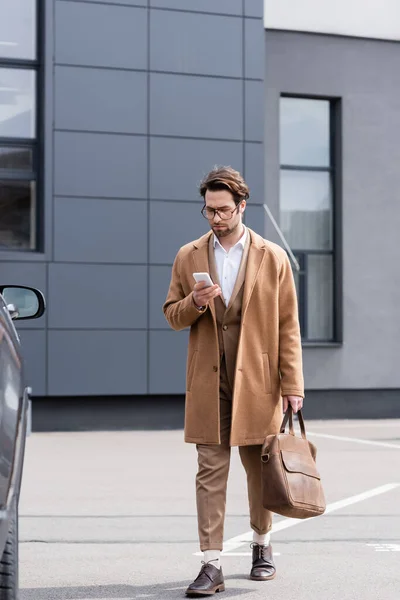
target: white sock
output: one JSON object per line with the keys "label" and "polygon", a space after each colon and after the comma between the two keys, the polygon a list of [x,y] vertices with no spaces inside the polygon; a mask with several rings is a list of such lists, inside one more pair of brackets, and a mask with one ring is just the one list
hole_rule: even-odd
{"label": "white sock", "polygon": [[269,532],[265,534],[258,534],[257,532],[253,531],[253,542],[258,544],[262,546],[268,546],[270,543],[270,534]]}
{"label": "white sock", "polygon": [[208,551],[204,551],[204,562],[208,563],[209,561],[214,566],[219,569],[220,569],[221,565],[220,564],[220,557],[221,551],[219,550],[206,550]]}

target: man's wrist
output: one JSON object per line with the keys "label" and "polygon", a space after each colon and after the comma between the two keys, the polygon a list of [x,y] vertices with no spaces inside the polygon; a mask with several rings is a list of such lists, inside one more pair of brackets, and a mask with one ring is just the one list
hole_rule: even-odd
{"label": "man's wrist", "polygon": [[207,307],[205,306],[198,306],[194,300],[194,299],[193,297],[193,302],[196,309],[200,312],[204,312]]}

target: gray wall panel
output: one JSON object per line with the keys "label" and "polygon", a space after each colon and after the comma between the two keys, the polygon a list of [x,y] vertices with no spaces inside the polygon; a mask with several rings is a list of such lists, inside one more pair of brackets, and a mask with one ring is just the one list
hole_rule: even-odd
{"label": "gray wall panel", "polygon": [[[88,3],[94,2],[99,3],[112,4],[134,6],[142,6],[146,7],[148,4],[148,0],[80,0],[78,1],[85,2],[90,2]],[[65,0],[68,1],[77,1],[75,0]]]}
{"label": "gray wall panel", "polygon": [[170,329],[169,325],[163,313],[162,308],[166,298],[171,278],[172,266],[150,266],[150,290],[149,307],[150,329]]}
{"label": "gray wall panel", "polygon": [[55,75],[55,94],[56,104],[55,108],[56,128],[61,129],[123,133],[146,133],[147,127],[147,74],[139,72],[130,72],[107,69],[97,69],[73,67],[57,67]]}
{"label": "gray wall panel", "polygon": [[147,267],[141,266],[99,265],[87,265],[54,263],[50,266],[49,277],[49,328],[96,328],[100,329],[125,328],[147,328]]}
{"label": "gray wall panel", "polygon": [[161,202],[155,201],[150,202],[150,239],[157,240],[157,244],[152,244],[150,250],[150,263],[171,264],[175,258],[177,252],[181,246],[189,242],[198,238],[209,230],[208,222],[202,217],[199,211],[202,203]]}
{"label": "gray wall panel", "polygon": [[249,143],[245,143],[245,178],[250,190],[250,197],[249,204],[263,204],[265,200],[264,179],[264,144]]}
{"label": "gray wall panel", "polygon": [[158,74],[151,74],[150,79],[150,113],[151,117],[150,128],[151,134],[222,139],[241,139],[243,135],[243,120],[242,116],[243,106],[242,82],[238,80]]}
{"label": "gray wall panel", "polygon": [[[337,37],[267,31],[267,112],[270,123],[278,114],[279,93],[284,92],[314,94],[324,96],[342,97],[343,118],[342,133],[343,157],[343,251],[344,343],[342,348],[304,348],[304,361],[306,385],[309,389],[400,388],[400,373],[394,358],[400,356],[400,322],[398,318],[398,308],[400,301],[400,277],[397,263],[398,225],[400,217],[397,191],[400,187],[400,148],[398,142],[398,132],[400,128],[400,82],[391,76],[400,69],[399,44]],[[278,188],[276,165],[278,160],[278,130],[271,126],[267,152],[267,166],[266,179],[272,195]]]}
{"label": "gray wall panel", "polygon": [[265,59],[264,39],[265,35],[261,21],[254,19],[245,19],[245,78],[256,78],[263,79],[264,77]]}
{"label": "gray wall panel", "polygon": [[152,137],[150,141],[150,197],[156,199],[189,200],[199,200],[198,187],[203,176],[211,170],[215,164],[224,165],[230,165],[241,171],[243,167],[243,147],[241,142],[226,142],[190,139],[156,138]]}
{"label": "gray wall panel", "polygon": [[21,346],[24,359],[26,385],[31,386],[33,395],[45,395],[47,391],[46,388],[46,330],[24,330],[19,332],[21,342]]}
{"label": "gray wall panel", "polygon": [[188,342],[188,331],[176,332],[171,330],[169,331],[154,331],[150,332],[150,381],[149,394],[181,394],[185,392],[187,348]]}
{"label": "gray wall panel", "polygon": [[264,117],[265,107],[264,103],[265,95],[264,82],[252,81],[245,81],[245,139],[248,141],[264,141]]}
{"label": "gray wall panel", "polygon": [[190,0],[190,4],[187,0],[149,0],[151,7],[168,8],[183,10],[187,10],[204,12],[228,14],[242,15],[242,0]]}
{"label": "gray wall panel", "polygon": [[[82,198],[65,198],[57,197],[55,201],[54,229],[55,235],[55,261],[119,263],[147,263],[147,202],[130,200],[109,200]],[[74,243],[71,243],[71,231],[74,231]]]}
{"label": "gray wall panel", "polygon": [[244,0],[245,16],[256,17],[262,18],[264,14],[264,0]]}
{"label": "gray wall panel", "polygon": [[242,77],[242,24],[241,19],[174,11],[167,11],[151,10],[150,33],[151,46],[150,53],[150,69],[158,71],[168,71],[195,74]]}
{"label": "gray wall panel", "polygon": [[[1,278],[1,285],[24,285],[38,288],[47,298],[47,285],[46,276],[47,266],[43,263],[26,263],[14,262],[0,262]],[[46,326],[46,312],[40,319],[18,321],[14,322],[18,330],[27,329],[44,329]]]}
{"label": "gray wall panel", "polygon": [[140,69],[146,69],[147,63],[147,9],[113,5],[65,1],[57,0],[56,5],[56,15],[55,21],[56,31],[55,42],[56,62],[66,64],[123,68]]}
{"label": "gray wall panel", "polygon": [[147,353],[147,333],[140,331],[49,331],[49,395],[120,395],[141,394],[146,393]]}
{"label": "gray wall panel", "polygon": [[60,195],[91,196],[96,197],[145,198],[147,194],[147,141],[145,137],[135,136],[125,136],[106,134],[90,134],[63,132],[56,132],[55,137],[55,194]]}

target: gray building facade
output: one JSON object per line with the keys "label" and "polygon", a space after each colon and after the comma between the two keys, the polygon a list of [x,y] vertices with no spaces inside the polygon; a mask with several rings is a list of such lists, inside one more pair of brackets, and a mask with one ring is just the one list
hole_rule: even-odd
{"label": "gray building facade", "polygon": [[399,254],[396,243],[400,222],[399,188],[400,184],[398,134],[400,130],[400,80],[391,77],[400,69],[400,45],[396,42],[370,40],[292,32],[266,31],[266,54],[268,58],[266,96],[267,148],[266,171],[266,198],[279,199],[279,139],[278,124],[279,99],[283,93],[306,97],[332,99],[340,103],[341,169],[337,208],[339,212],[342,310],[342,339],[336,347],[329,344],[304,348],[306,382],[309,389],[365,389],[400,389],[398,362],[400,357],[400,321],[397,314],[400,298],[400,274],[397,266]]}
{"label": "gray building facade", "polygon": [[42,12],[43,78],[43,184],[37,205],[43,219],[39,252],[1,251],[2,281],[31,284],[43,289],[48,301],[47,315],[33,324],[21,323],[19,330],[26,355],[27,371],[35,396],[57,396],[172,394],[183,392],[187,332],[177,334],[169,330],[161,309],[167,291],[172,263],[178,247],[207,231],[207,224],[201,216],[197,186],[201,178],[215,163],[231,164],[244,173],[252,189],[252,202],[248,212],[248,222],[256,227],[263,198],[263,160],[264,36],[261,1],[214,0],[191,2],[168,0],[105,2],[59,0],[41,3]]}
{"label": "gray building facade", "polygon": [[[245,223],[267,238],[279,241],[262,205],[267,202],[279,224],[300,222],[307,229],[307,214],[283,215],[280,194],[280,104],[283,97],[315,99],[335,104],[330,131],[335,124],[334,163],[314,170],[334,174],[332,250],[323,249],[333,266],[319,279],[325,263],[315,273],[304,319],[309,326],[320,305],[331,303],[332,318],[316,320],[313,327],[321,339],[309,335],[303,344],[307,394],[316,415],[357,414],[362,398],[368,414],[376,414],[376,394],[380,399],[382,417],[399,409],[400,324],[397,315],[400,298],[396,245],[400,220],[400,184],[398,135],[400,111],[398,43],[265,29],[263,0],[38,0],[37,6],[38,54],[31,66],[37,73],[37,186],[35,247],[29,249],[1,248],[0,260],[1,282],[38,286],[46,295],[49,310],[39,321],[20,323],[19,330],[26,357],[27,375],[35,397],[51,399],[55,406],[65,398],[119,398],[125,401],[180,398],[184,392],[187,332],[171,332],[161,310],[168,287],[173,259],[180,246],[208,231],[197,189],[201,177],[216,164],[230,164],[243,173],[251,190]],[[22,67],[3,58],[0,44],[0,70]],[[324,228],[328,217],[325,211],[311,227]],[[0,128],[0,146],[10,142],[10,135],[3,136]],[[304,285],[297,279],[301,303]],[[27,0],[17,0],[23,10]]]}

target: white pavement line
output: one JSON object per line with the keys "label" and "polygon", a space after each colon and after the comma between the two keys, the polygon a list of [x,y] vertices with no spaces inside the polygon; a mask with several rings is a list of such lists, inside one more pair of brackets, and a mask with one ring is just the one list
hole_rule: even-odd
{"label": "white pavement line", "polygon": [[373,427],[375,430],[377,427],[392,428],[399,428],[399,418],[393,422],[384,422],[380,421],[366,422],[357,422],[353,423],[351,422],[341,423],[326,421],[322,422],[313,422],[312,426],[317,428],[326,429],[342,429],[346,428],[350,429],[357,428],[368,428]]}
{"label": "white pavement line", "polygon": [[[350,497],[327,505],[326,510],[323,516],[327,514],[378,495],[388,492],[400,486],[400,483],[389,483]],[[240,535],[234,537],[226,541],[223,546],[223,555],[239,548],[243,545],[252,541],[253,537],[253,531],[251,530]],[[277,523],[272,528],[271,533],[275,533],[297,525],[297,524],[309,522],[315,519],[317,517],[313,517],[308,519],[297,519],[285,518]],[[202,556],[203,552],[198,552],[193,554],[197,556]]]}
{"label": "white pavement line", "polygon": [[380,552],[390,552],[388,551],[400,552],[400,544],[385,543],[379,544],[381,543],[368,543],[367,546],[372,547],[373,547],[375,551]]}
{"label": "white pavement line", "polygon": [[362,444],[377,446],[383,447],[400,449],[400,445],[387,442],[380,442],[376,441],[350,437],[345,437],[328,434],[318,433],[314,432],[310,432],[306,431],[308,436],[312,436],[330,439],[341,441],[345,441],[357,443]]}

